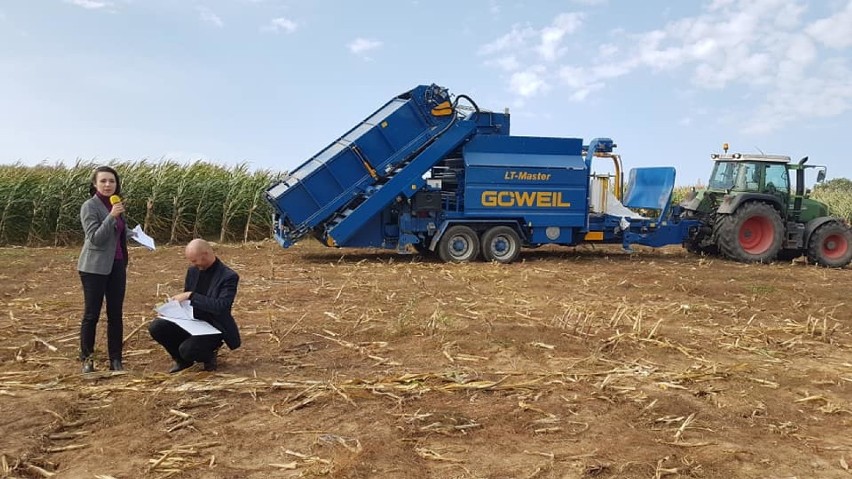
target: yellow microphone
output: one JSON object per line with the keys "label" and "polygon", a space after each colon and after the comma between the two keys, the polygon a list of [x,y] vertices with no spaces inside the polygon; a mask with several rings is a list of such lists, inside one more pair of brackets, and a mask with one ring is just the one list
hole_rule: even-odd
{"label": "yellow microphone", "polygon": [[111,195],[109,198],[110,204],[113,205],[114,205],[121,202],[122,200],[122,198],[118,195]]}

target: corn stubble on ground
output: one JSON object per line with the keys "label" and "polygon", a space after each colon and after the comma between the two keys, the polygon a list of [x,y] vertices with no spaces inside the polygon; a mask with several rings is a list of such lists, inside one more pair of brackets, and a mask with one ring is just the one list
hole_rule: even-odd
{"label": "corn stubble on ground", "polygon": [[[164,374],[171,362],[145,331],[154,304],[182,287],[184,265],[180,246],[133,252],[125,311],[125,373],[106,372],[106,352],[98,350],[95,374],[80,376],[77,356],[81,293],[74,267],[78,248],[0,249],[0,297],[5,308],[0,325],[0,472],[3,477],[196,478],[328,477],[351,478],[502,478],[851,477],[852,363],[849,295],[852,271],[823,269],[800,264],[747,265],[686,255],[678,247],[627,255],[616,249],[543,249],[525,252],[518,264],[444,264],[428,258],[369,251],[329,250],[309,241],[284,251],[272,242],[217,247],[221,257],[242,275],[235,313],[242,326],[244,347],[221,353],[219,372],[209,374],[196,367],[175,375]],[[97,348],[105,348],[105,318],[101,321]]]}

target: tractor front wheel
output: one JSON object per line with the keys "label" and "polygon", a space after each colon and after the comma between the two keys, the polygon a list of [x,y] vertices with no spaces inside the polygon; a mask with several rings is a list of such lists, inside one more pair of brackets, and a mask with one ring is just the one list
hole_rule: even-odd
{"label": "tractor front wheel", "polygon": [[808,248],[808,259],[812,262],[827,267],[842,268],[852,262],[852,231],[844,225],[838,222],[833,221],[825,224],[817,229],[810,237]]}
{"label": "tractor front wheel", "polygon": [[480,245],[478,235],[470,227],[460,225],[450,227],[441,238],[438,245],[438,253],[440,258],[446,262],[468,262],[474,260],[479,253]]}
{"label": "tractor front wheel", "polygon": [[720,251],[727,257],[737,261],[750,263],[755,262],[770,262],[775,258],[782,246],[784,226],[777,210],[768,204],[760,202],[752,202],[741,205],[733,214],[719,218],[717,242]]}

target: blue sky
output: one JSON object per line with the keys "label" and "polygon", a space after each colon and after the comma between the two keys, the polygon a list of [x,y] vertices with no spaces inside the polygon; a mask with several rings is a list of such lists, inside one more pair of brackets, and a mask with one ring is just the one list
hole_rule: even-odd
{"label": "blue sky", "polygon": [[397,94],[421,84],[436,83],[472,97],[483,109],[511,110],[513,135],[614,138],[626,167],[670,165],[678,169],[678,184],[692,184],[710,175],[709,154],[728,141],[734,151],[782,154],[829,166],[829,178],[852,176],[846,141],[852,132],[852,0],[721,0],[693,1],[634,0],[490,1],[154,0],[1,0],[0,11],[0,163],[72,162],[77,158],[105,161],[171,158],[182,161],[201,159],[278,170],[295,168]]}

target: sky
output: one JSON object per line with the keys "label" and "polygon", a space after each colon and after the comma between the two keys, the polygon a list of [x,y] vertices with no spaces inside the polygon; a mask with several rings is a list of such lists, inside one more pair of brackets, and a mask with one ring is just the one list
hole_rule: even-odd
{"label": "sky", "polygon": [[681,186],[705,182],[713,165],[709,156],[727,142],[733,152],[779,154],[828,166],[828,178],[852,177],[845,140],[852,136],[852,0],[717,0],[695,1],[641,0],[552,0],[548,1],[456,0],[0,0],[0,164],[127,160],[211,161],[280,171],[293,170],[394,97],[421,84],[434,83],[473,98],[481,108],[497,111],[510,110],[513,135],[614,139],[626,169],[644,166],[675,166]]}

